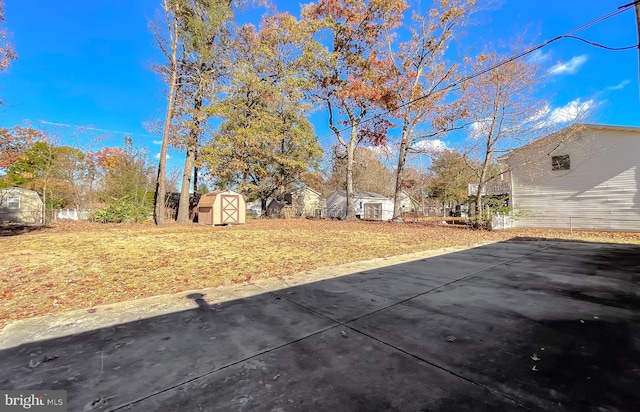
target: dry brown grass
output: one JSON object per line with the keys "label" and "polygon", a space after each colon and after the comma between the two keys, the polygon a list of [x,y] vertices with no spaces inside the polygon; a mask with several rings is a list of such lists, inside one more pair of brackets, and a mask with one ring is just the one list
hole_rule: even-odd
{"label": "dry brown grass", "polygon": [[0,328],[14,320],[72,309],[88,308],[98,305],[157,295],[248,281],[259,278],[288,276],[311,269],[361,260],[453,246],[470,246],[489,241],[498,241],[516,237],[574,239],[609,242],[640,243],[640,234],[620,233],[570,233],[563,231],[515,230],[496,232],[478,231],[449,226],[360,222],[347,222],[292,219],[288,220],[251,220],[244,226],[214,227],[172,224],[158,229],[152,225],[107,225],[84,223],[69,223],[13,236],[0,236],[0,297]]}

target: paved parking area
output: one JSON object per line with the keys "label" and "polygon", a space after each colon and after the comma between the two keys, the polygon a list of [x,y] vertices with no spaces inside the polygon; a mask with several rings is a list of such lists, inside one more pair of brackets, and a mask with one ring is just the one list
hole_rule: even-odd
{"label": "paved parking area", "polygon": [[354,273],[338,276],[327,269],[315,282],[283,288],[279,281],[264,281],[233,290],[202,291],[166,304],[166,297],[130,305],[118,305],[80,316],[76,313],[19,322],[8,326],[0,335],[0,389],[67,389],[70,410],[209,411],[255,410],[260,411],[470,411],[528,410],[561,411],[637,411],[640,403],[640,247],[598,243],[513,240],[381,267],[367,264],[349,266]]}

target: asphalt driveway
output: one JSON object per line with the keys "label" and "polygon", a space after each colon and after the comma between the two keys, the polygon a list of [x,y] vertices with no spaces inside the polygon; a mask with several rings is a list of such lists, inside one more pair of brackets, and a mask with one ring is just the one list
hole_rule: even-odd
{"label": "asphalt driveway", "polygon": [[640,246],[518,239],[380,267],[371,264],[349,265],[348,275],[327,269],[306,276],[310,282],[283,288],[282,281],[263,281],[229,290],[217,289],[175,297],[163,297],[89,311],[28,320],[9,325],[0,335],[0,389],[67,389],[70,410],[195,411],[494,411],[506,410],[583,411],[640,411]]}

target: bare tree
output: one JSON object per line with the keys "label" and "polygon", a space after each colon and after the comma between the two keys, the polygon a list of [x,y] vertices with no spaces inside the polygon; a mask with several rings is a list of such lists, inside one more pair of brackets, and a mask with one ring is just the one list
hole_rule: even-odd
{"label": "bare tree", "polygon": [[168,0],[162,0],[162,7],[166,21],[166,26],[168,38],[168,42],[162,41],[158,41],[158,45],[164,54],[168,59],[168,80],[167,107],[163,129],[163,133],[154,200],[154,218],[155,224],[159,226],[165,223],[166,170],[166,159],[172,120],[175,108],[175,102],[178,74],[178,19],[177,15],[180,10],[179,3]]}
{"label": "bare tree", "polygon": [[[468,100],[467,118],[470,124],[463,151],[469,168],[473,170],[478,188],[470,195],[474,196],[476,225],[483,219],[483,205],[482,198],[486,190],[487,183],[510,171],[507,167],[497,167],[496,162],[500,157],[517,148],[552,133],[557,133],[560,128],[584,120],[588,114],[588,105],[577,105],[573,113],[567,113],[560,119],[550,111],[548,103],[539,97],[539,91],[536,86],[542,81],[542,67],[533,60],[521,59],[513,59],[508,56],[502,56],[495,52],[489,52],[479,55],[475,62],[475,71],[483,74],[472,78],[464,85]],[[561,141],[566,141],[578,133],[578,127],[565,127]]]}
{"label": "bare tree", "polygon": [[[451,87],[458,76],[458,64],[445,61],[445,54],[452,43],[464,30],[464,26],[474,9],[475,2],[464,0],[435,0],[428,10],[421,12],[414,12],[411,22],[407,25],[412,37],[402,44],[398,52],[389,51],[396,68],[398,77],[396,81],[397,93],[405,104],[393,112],[393,116],[400,119],[402,126],[398,152],[394,198],[394,220],[400,220],[401,208],[401,193],[405,185],[403,180],[407,155],[415,142],[425,139],[435,138],[459,127],[457,120],[462,116],[464,107],[453,94],[458,89]],[[430,127],[420,134],[417,129],[427,123]]]}

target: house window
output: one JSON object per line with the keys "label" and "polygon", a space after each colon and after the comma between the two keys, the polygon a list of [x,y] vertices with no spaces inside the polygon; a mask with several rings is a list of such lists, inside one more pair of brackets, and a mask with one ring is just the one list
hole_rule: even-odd
{"label": "house window", "polygon": [[18,195],[11,195],[7,197],[7,205],[8,209],[20,209],[20,196]]}
{"label": "house window", "polygon": [[570,170],[570,157],[567,153],[567,155],[552,156],[552,170],[556,171],[557,170]]}

